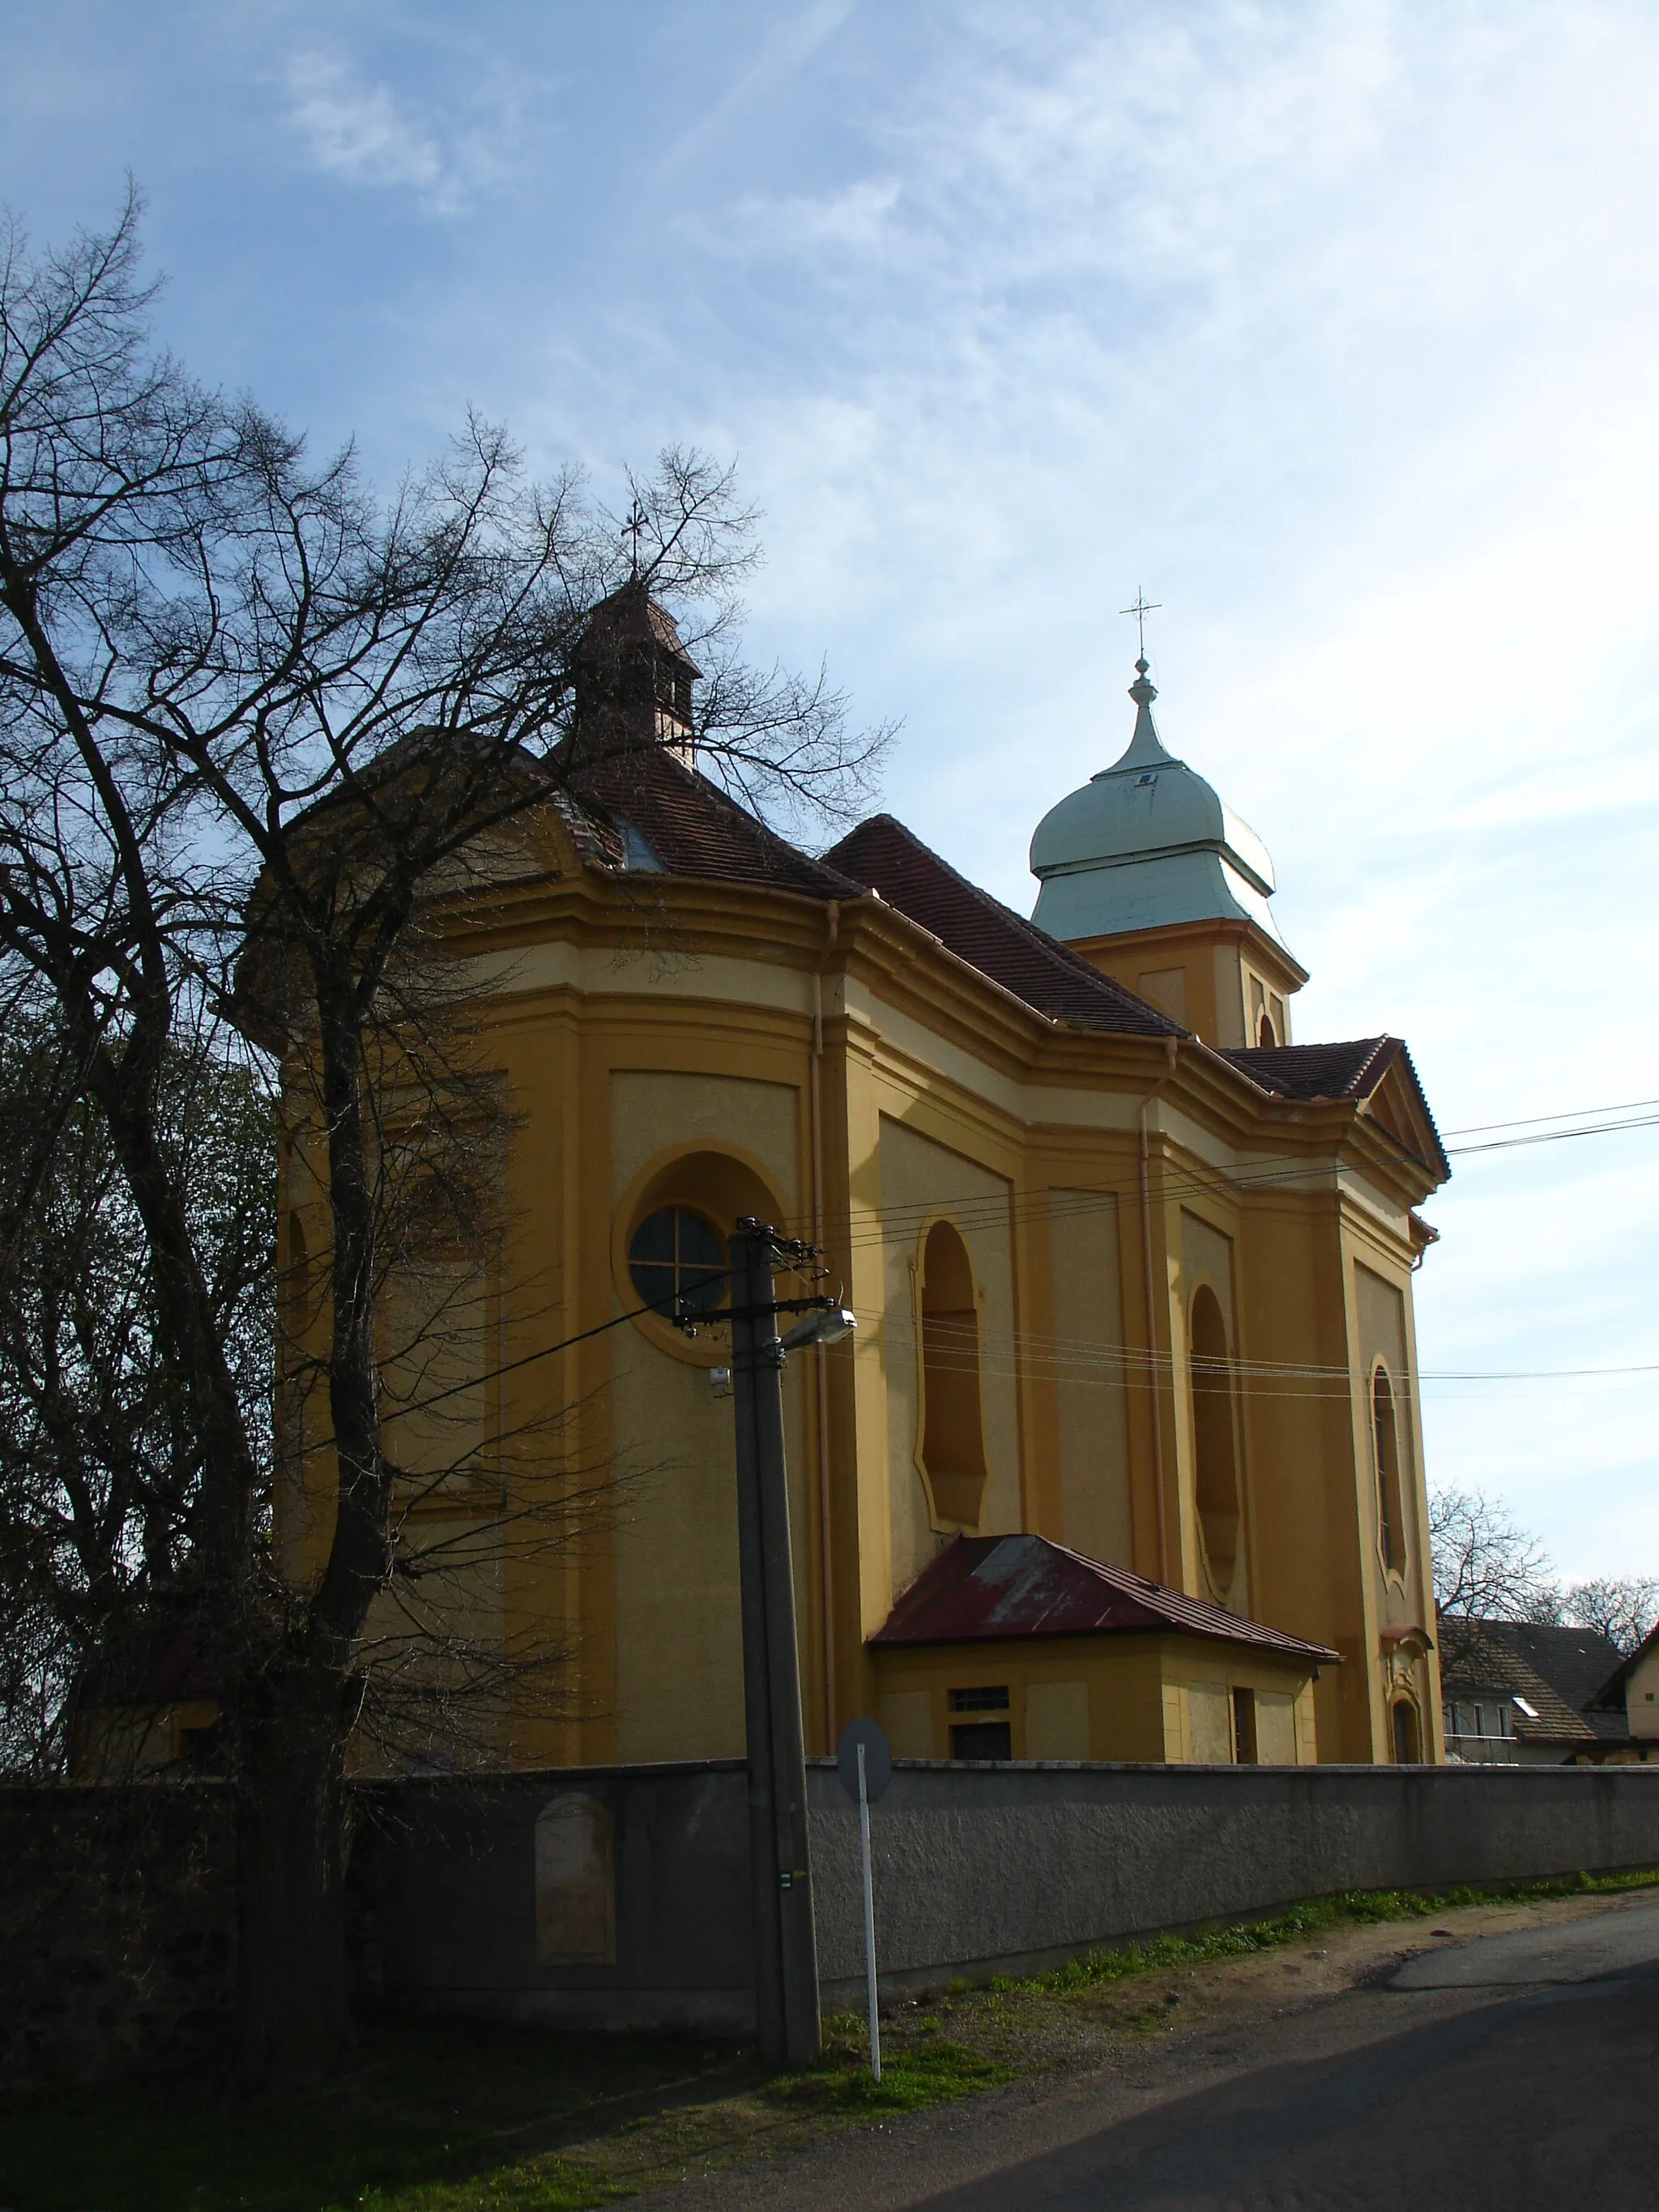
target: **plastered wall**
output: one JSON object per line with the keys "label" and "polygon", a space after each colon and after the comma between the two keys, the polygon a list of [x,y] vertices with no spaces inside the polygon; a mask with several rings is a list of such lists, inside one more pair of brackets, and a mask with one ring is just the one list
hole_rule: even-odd
{"label": "plastered wall", "polygon": [[[619,1758],[640,1760],[740,1756],[744,1747],[732,1401],[714,1395],[706,1366],[678,1358],[626,1324],[613,1334],[611,1408],[618,1485],[611,1542],[615,1601],[615,1740]],[[677,1146],[702,1139],[714,1151],[734,1144],[759,1163],[792,1218],[798,1212],[798,1094],[792,1087],[744,1079],[649,1071],[616,1071],[611,1077],[613,1207],[654,1158]],[[805,1644],[810,1476],[799,1361],[785,1371],[785,1413],[793,1539]]]}

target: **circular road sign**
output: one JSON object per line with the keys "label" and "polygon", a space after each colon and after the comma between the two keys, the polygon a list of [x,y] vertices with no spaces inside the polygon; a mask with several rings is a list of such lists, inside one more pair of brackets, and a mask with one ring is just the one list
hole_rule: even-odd
{"label": "circular road sign", "polygon": [[892,1766],[890,1748],[882,1729],[871,1719],[860,1717],[849,1723],[840,1738],[836,1754],[839,1778],[845,1791],[855,1804],[859,1797],[858,1748],[861,1742],[865,1750],[865,1776],[867,1800],[873,1803],[884,1791],[891,1779]]}

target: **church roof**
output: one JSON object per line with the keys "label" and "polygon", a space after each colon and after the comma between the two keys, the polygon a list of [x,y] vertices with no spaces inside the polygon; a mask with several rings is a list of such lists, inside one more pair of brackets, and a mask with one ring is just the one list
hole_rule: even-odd
{"label": "church roof", "polygon": [[1123,1034],[1181,1036],[1188,1032],[1055,939],[962,876],[890,815],[878,814],[862,823],[824,856],[825,863],[870,890],[925,928],[952,952],[1044,1015],[1085,1028]]}
{"label": "church roof", "polygon": [[1218,1055],[1266,1092],[1304,1103],[1332,1100],[1357,1102],[1372,1099],[1391,1078],[1404,1091],[1405,1114],[1382,1116],[1392,1133],[1444,1180],[1451,1171],[1408,1050],[1401,1039],[1386,1036],[1336,1042],[1221,1049]]}
{"label": "church roof", "polygon": [[884,1648],[1038,1637],[1171,1632],[1256,1648],[1315,1666],[1338,1662],[1340,1654],[1190,1597],[1125,1570],[1086,1557],[1036,1534],[956,1538],[902,1595],[871,1644]]}
{"label": "church roof", "polygon": [[779,889],[825,900],[856,896],[861,887],[835,867],[811,859],[660,744],[625,748],[572,769],[566,787],[581,811],[578,836],[593,857],[616,866],[673,875]]}
{"label": "church roof", "polygon": [[1406,1051],[1402,1042],[1389,1035],[1354,1041],[1243,1048],[1223,1048],[1219,1054],[1260,1087],[1283,1097],[1304,1101],[1355,1098],[1367,1096],[1391,1065]]}

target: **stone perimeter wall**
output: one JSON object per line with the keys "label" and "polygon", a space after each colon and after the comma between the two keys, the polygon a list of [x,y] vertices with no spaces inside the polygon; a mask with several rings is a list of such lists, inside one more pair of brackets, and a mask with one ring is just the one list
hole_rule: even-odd
{"label": "stone perimeter wall", "polygon": [[[1052,1965],[1092,1946],[1261,1911],[1343,1889],[1491,1884],[1659,1865],[1659,1768],[961,1766],[905,1761],[872,1814],[878,1960],[884,1987],[912,1989]],[[745,1780],[738,1761],[359,1784],[352,1868],[356,1980],[363,2002],[551,2023],[742,2033],[751,2023]],[[222,1786],[0,1791],[0,2085],[61,2073],[88,2078],[180,2056],[221,2029],[228,2014],[234,1957],[230,1802]],[[857,1820],[827,1761],[808,1772],[818,1941],[825,2007],[847,2009],[862,1991]]]}
{"label": "stone perimeter wall", "polygon": [[222,1784],[0,1790],[0,2091],[45,2078],[95,2079],[172,2063],[203,2051],[224,2034],[231,2016],[236,1920],[232,1802]]}

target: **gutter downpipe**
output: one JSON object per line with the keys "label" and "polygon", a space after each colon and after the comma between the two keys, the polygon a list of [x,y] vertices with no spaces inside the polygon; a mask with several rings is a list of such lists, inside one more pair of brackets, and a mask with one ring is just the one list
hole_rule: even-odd
{"label": "gutter downpipe", "polygon": [[1169,1566],[1165,1467],[1162,1420],[1160,1378],[1157,1365],[1156,1299],[1154,1291],[1149,1164],[1148,1110],[1166,1088],[1176,1072],[1178,1040],[1171,1036],[1164,1041],[1168,1063],[1164,1074],[1142,1098],[1139,1107],[1139,1181],[1141,1219],[1143,1268],[1156,1504],[1158,1579],[1169,1587]]}
{"label": "gutter downpipe", "polygon": [[[836,1675],[833,1602],[834,1589],[830,1486],[830,1434],[826,1362],[829,1347],[821,1343],[817,1346],[816,1382],[819,1503],[820,1599],[823,1619],[823,1657],[826,1747],[833,1747],[836,1736]],[[809,1083],[812,1184],[812,1243],[821,1247],[823,1235],[823,1193],[821,1069],[823,1045],[822,963],[813,972],[812,1034]],[[822,961],[827,961],[838,939],[840,901],[831,899],[827,905],[828,928]]]}

